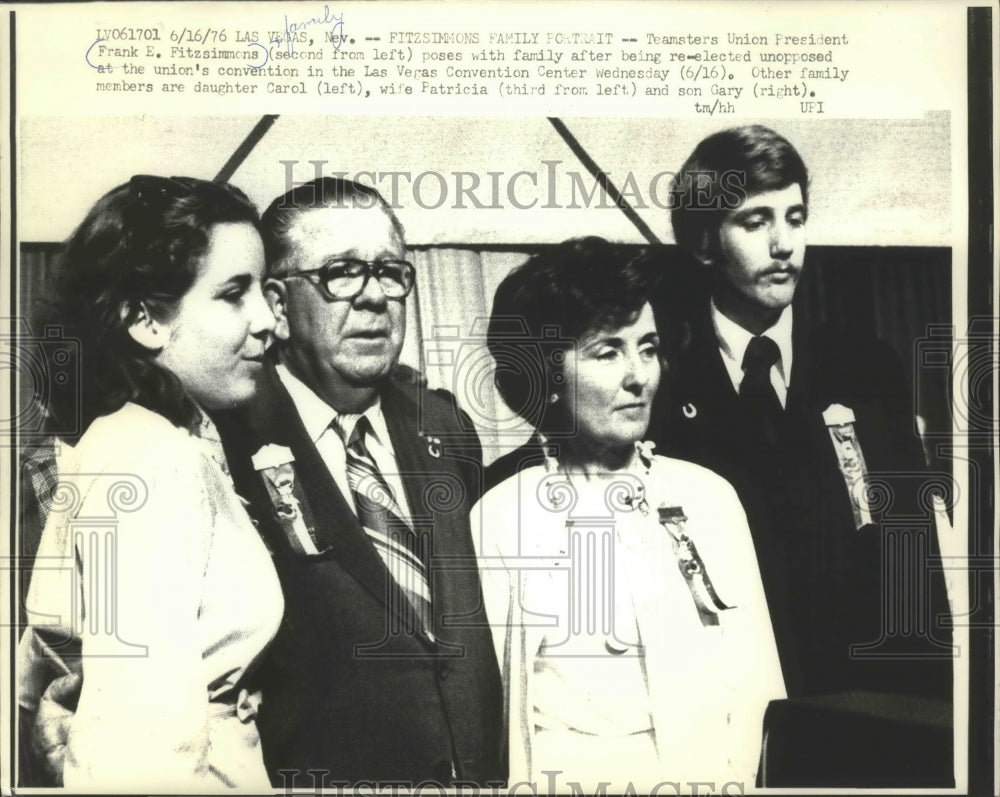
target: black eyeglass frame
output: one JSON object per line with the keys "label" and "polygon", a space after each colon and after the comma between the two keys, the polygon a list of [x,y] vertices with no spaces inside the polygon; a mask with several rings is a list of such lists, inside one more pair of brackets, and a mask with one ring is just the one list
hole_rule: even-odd
{"label": "black eyeglass frame", "polygon": [[[317,285],[326,299],[330,301],[352,301],[362,294],[372,276],[377,280],[387,299],[405,299],[412,291],[415,284],[416,274],[414,265],[407,260],[391,259],[369,261],[358,258],[335,258],[318,268],[298,271],[274,276],[277,280],[299,277],[304,278]],[[345,275],[353,279],[362,278],[359,287],[351,293],[335,294],[329,289],[329,283],[334,277],[328,273],[334,269],[349,267],[351,265],[358,267],[358,273]],[[390,278],[388,290],[382,276],[388,274],[386,267],[399,267],[403,282]]]}

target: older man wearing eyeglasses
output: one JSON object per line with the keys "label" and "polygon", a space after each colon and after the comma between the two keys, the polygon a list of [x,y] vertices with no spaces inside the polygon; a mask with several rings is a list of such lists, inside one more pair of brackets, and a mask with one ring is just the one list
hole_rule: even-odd
{"label": "older man wearing eyeglasses", "polygon": [[405,332],[406,300],[415,283],[415,269],[407,260],[402,225],[374,188],[329,176],[298,186],[273,202],[261,220],[268,266],[265,292],[277,320],[273,368],[266,370],[252,415],[219,420],[235,481],[275,558],[287,601],[284,623],[256,678],[264,696],[258,719],[265,759],[275,787],[316,789],[368,782],[479,784],[503,779],[501,690],[467,520],[479,484],[480,450],[470,422],[450,398],[395,377]]}

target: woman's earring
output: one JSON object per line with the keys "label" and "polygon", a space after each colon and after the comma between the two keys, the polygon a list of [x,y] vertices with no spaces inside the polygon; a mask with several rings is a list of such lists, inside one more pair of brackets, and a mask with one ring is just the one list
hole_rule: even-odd
{"label": "woman's earring", "polygon": [[559,393],[554,392],[550,395],[548,400],[549,404],[556,404],[559,400]]}

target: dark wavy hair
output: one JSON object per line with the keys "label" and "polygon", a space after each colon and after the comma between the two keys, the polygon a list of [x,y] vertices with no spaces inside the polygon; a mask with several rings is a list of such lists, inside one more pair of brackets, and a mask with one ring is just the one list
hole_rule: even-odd
{"label": "dark wavy hair", "polygon": [[161,414],[176,425],[191,428],[197,421],[198,411],[175,375],[155,363],[150,351],[136,342],[128,332],[143,305],[155,319],[169,319],[195,280],[214,225],[225,223],[248,223],[258,229],[259,215],[247,196],[234,186],[195,179],[137,176],[101,196],[57,254],[48,299],[40,314],[47,327],[61,328],[62,338],[78,341],[83,377],[80,384],[51,385],[47,405],[51,425],[63,434],[76,427],[78,434],[65,434],[71,440],[83,433],[95,418],[116,411],[129,400]]}
{"label": "dark wavy hair", "polygon": [[726,211],[736,209],[748,195],[764,191],[779,190],[794,184],[800,185],[804,203],[808,205],[808,173],[802,158],[791,143],[772,129],[759,125],[746,125],[720,131],[707,137],[700,142],[673,179],[671,190],[673,201],[671,220],[675,240],[678,245],[692,253],[715,250],[718,244],[718,231]]}
{"label": "dark wavy hair", "polygon": [[548,436],[570,430],[570,419],[563,417],[564,402],[548,403],[549,395],[564,391],[563,366],[566,350],[589,331],[625,326],[657,291],[661,270],[656,259],[634,256],[625,248],[595,236],[570,239],[537,254],[507,275],[497,288],[487,332],[487,346],[495,362],[495,384],[505,403],[516,413]]}
{"label": "dark wavy hair", "polygon": [[294,267],[294,263],[286,262],[294,253],[287,234],[300,214],[312,209],[353,207],[366,208],[380,207],[387,215],[400,241],[405,241],[405,230],[387,202],[375,188],[353,181],[337,177],[327,176],[298,185],[275,199],[262,215],[261,226],[268,274],[273,275],[283,266]]}

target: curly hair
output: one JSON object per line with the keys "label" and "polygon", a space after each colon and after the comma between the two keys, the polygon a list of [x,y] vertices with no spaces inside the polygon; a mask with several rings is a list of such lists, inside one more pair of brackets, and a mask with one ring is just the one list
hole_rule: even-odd
{"label": "curly hair", "polygon": [[657,290],[661,271],[658,262],[648,257],[633,258],[627,249],[595,236],[567,240],[532,257],[505,277],[497,288],[487,332],[487,346],[496,364],[494,383],[507,406],[545,434],[559,434],[568,421],[562,414],[562,402],[554,405],[547,400],[551,393],[562,393],[565,351],[588,331],[626,326]]}
{"label": "curly hair", "polygon": [[130,400],[161,414],[177,425],[191,428],[199,414],[177,377],[154,362],[151,352],[136,342],[128,332],[143,306],[155,319],[169,319],[195,280],[214,225],[226,223],[248,223],[258,230],[259,214],[246,195],[233,186],[195,179],[137,176],[102,196],[59,250],[42,318],[48,327],[61,328],[62,336],[78,343],[84,377],[80,384],[50,386],[47,407],[54,428],[64,431],[75,428],[81,435],[97,417],[113,412]]}

